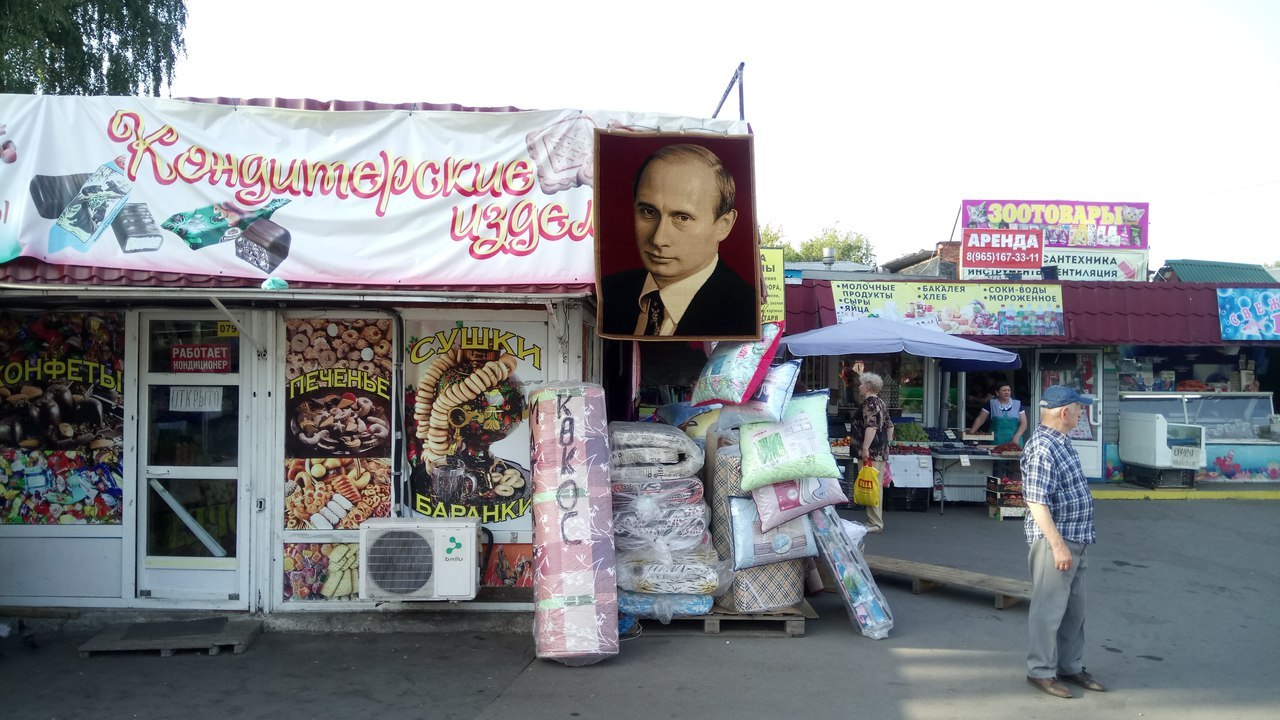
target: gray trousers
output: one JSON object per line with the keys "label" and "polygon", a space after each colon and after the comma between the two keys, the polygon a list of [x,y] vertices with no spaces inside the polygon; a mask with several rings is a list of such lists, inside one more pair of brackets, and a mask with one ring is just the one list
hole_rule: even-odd
{"label": "gray trousers", "polygon": [[1064,572],[1056,568],[1052,550],[1046,539],[1040,538],[1030,544],[1028,561],[1032,585],[1032,594],[1028,616],[1030,635],[1030,642],[1027,660],[1028,677],[1043,678],[1079,673],[1083,669],[1086,577],[1087,562],[1084,544],[1066,541],[1072,557],[1072,568]]}

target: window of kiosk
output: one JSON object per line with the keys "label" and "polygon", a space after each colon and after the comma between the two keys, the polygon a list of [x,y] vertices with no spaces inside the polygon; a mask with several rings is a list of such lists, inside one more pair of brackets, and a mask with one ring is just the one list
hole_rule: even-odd
{"label": "window of kiosk", "polygon": [[239,369],[239,335],[235,325],[226,320],[209,319],[195,320],[173,320],[155,319],[149,323],[149,352],[147,372],[156,373],[220,373],[224,374],[237,373]]}

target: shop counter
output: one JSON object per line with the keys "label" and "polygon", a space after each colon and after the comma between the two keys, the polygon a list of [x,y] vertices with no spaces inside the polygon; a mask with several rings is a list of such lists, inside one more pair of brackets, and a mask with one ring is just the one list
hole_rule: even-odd
{"label": "shop counter", "polygon": [[1022,453],[1010,453],[997,455],[985,454],[968,454],[960,451],[950,452],[932,452],[933,463],[935,495],[940,505],[940,514],[944,513],[946,501],[986,502],[987,477],[1005,475],[1002,463],[1018,463]]}

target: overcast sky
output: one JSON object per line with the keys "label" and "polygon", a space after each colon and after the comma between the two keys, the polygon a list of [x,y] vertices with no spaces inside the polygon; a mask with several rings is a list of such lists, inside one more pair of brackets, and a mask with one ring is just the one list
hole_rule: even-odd
{"label": "overcast sky", "polygon": [[[279,97],[663,112],[710,117],[739,62],[745,62],[745,115],[756,137],[756,174],[760,221],[782,228],[785,239],[798,243],[833,225],[869,236],[881,263],[949,239],[963,198],[1150,202],[1151,270],[1169,259],[1211,259],[1265,263],[1280,260],[1280,232],[1270,223],[1280,204],[1280,3],[1272,0],[1073,0],[1068,2],[992,1],[720,3],[658,0],[640,4],[495,0],[484,3],[189,0],[188,57],[178,65],[173,97]],[[738,114],[736,87],[720,115]]]}

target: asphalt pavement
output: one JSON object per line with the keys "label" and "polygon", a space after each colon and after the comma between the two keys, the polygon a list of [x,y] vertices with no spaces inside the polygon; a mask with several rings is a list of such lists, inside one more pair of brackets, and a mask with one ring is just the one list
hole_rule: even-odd
{"label": "asphalt pavement", "polygon": [[[1075,687],[1071,701],[1046,696],[1025,684],[1026,604],[995,610],[990,594],[945,587],[914,596],[907,581],[883,577],[880,582],[896,623],[887,640],[870,640],[857,633],[834,592],[809,598],[820,619],[808,621],[804,638],[735,635],[729,622],[721,635],[704,634],[700,622],[663,627],[647,620],[640,636],[623,642],[618,656],[592,666],[573,668],[536,658],[528,631],[445,631],[343,632],[267,631],[240,654],[113,653],[81,658],[76,648],[93,634],[83,629],[43,630],[31,637],[39,647],[27,648],[16,633],[0,641],[0,717],[20,719],[159,719],[342,717],[512,720],[702,718],[831,718],[987,720],[991,718],[1234,718],[1276,718],[1280,697],[1275,674],[1280,665],[1280,503],[1245,500],[1108,500],[1097,503],[1099,544],[1089,550],[1090,573],[1087,668],[1111,689],[1093,694]],[[888,512],[885,534],[867,537],[865,552],[1024,579],[1026,549],[1020,521],[988,519],[984,505],[948,504],[945,512]],[[856,520],[862,513],[843,509],[840,514]]]}

